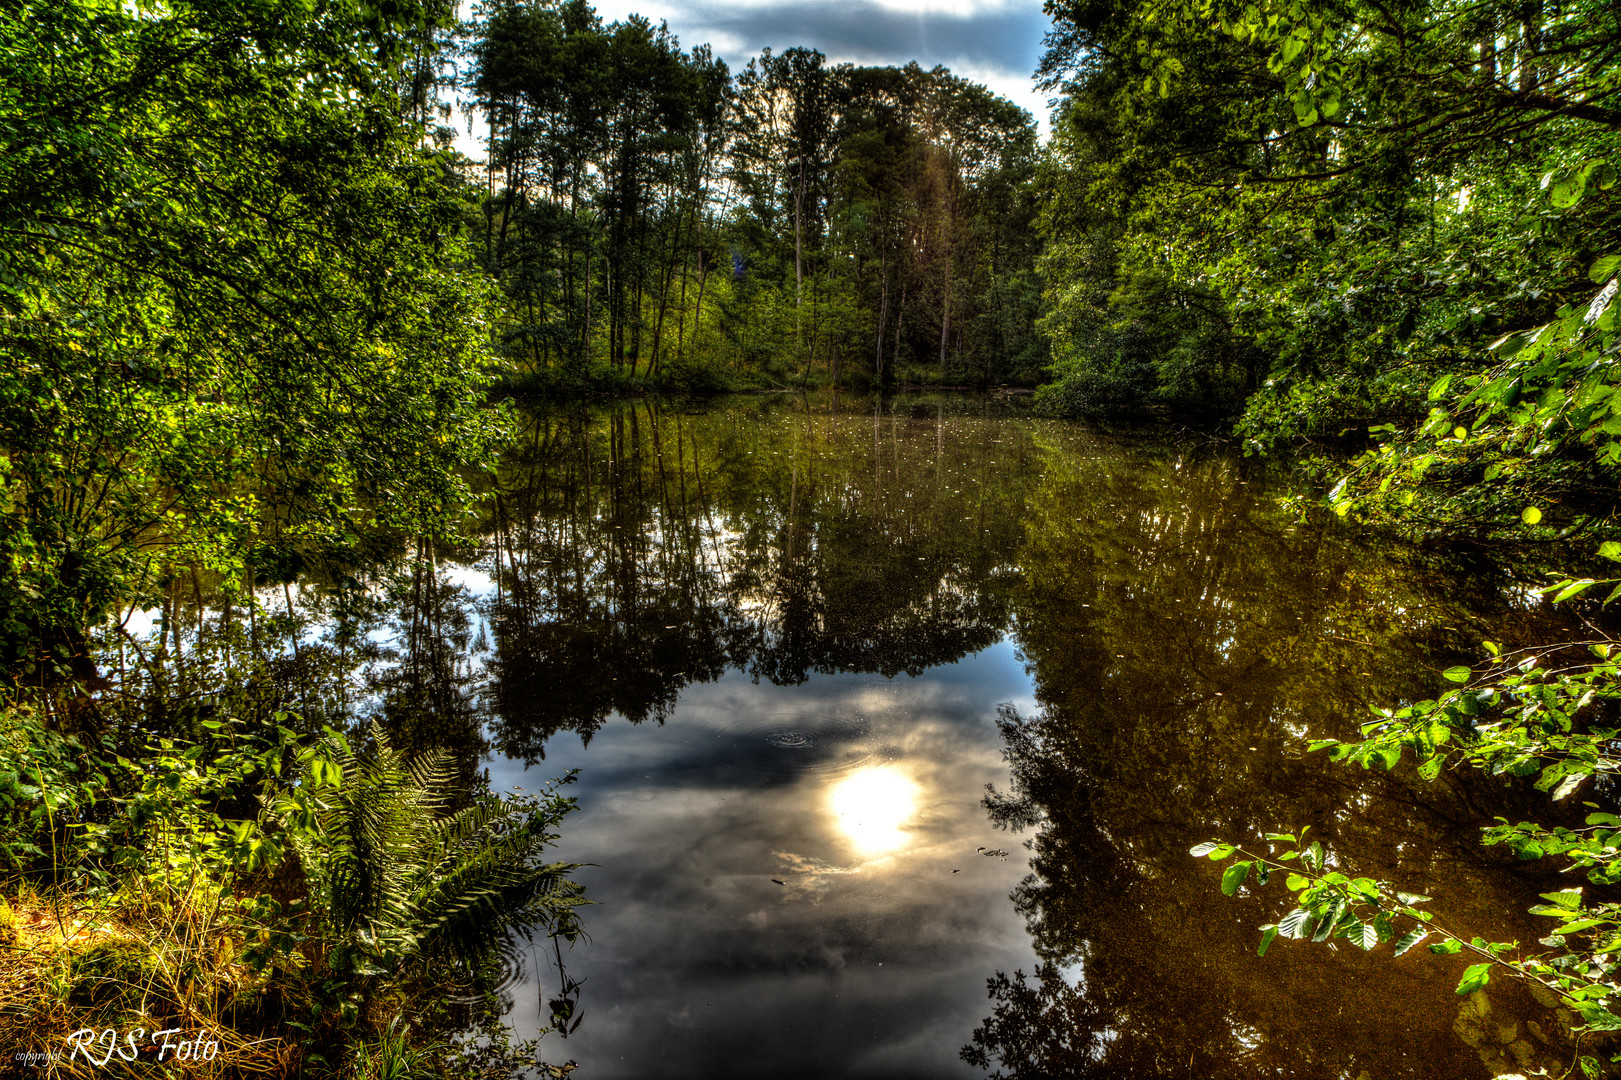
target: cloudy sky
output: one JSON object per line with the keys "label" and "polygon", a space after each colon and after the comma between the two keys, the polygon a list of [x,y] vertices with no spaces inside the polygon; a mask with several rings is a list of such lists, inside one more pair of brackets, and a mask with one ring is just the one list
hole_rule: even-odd
{"label": "cloudy sky", "polygon": [[736,73],[766,46],[779,51],[798,45],[817,48],[833,62],[899,66],[916,59],[925,69],[942,64],[958,75],[979,82],[1028,110],[1046,132],[1046,95],[1036,90],[1031,77],[1040,57],[1042,37],[1050,25],[1039,0],[596,0],[595,7],[605,23],[636,13],[668,24],[686,50],[708,42]]}

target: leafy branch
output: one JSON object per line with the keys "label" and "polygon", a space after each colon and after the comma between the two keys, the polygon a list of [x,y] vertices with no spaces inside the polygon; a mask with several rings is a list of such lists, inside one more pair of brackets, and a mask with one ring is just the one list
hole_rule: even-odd
{"label": "leafy branch", "polygon": [[[1569,799],[1596,779],[1621,772],[1621,749],[1614,720],[1621,711],[1621,647],[1609,640],[1503,654],[1495,643],[1484,643],[1491,660],[1483,674],[1461,664],[1440,673],[1453,686],[1435,698],[1397,709],[1376,709],[1358,741],[1318,740],[1310,749],[1327,751],[1338,762],[1393,769],[1409,754],[1424,778],[1433,780],[1443,768],[1475,767],[1495,776],[1528,778],[1555,802]],[[1540,985],[1583,1019],[1578,1034],[1621,1030],[1621,903],[1585,895],[1581,887],[1546,893],[1529,913],[1557,920],[1538,952],[1526,952],[1517,941],[1491,941],[1450,931],[1422,906],[1430,898],[1395,890],[1389,883],[1332,870],[1321,843],[1303,844],[1303,832],[1266,834],[1273,851],[1263,855],[1220,840],[1193,847],[1191,854],[1217,861],[1233,860],[1223,873],[1221,890],[1230,897],[1249,881],[1262,887],[1281,874],[1297,905],[1279,922],[1262,926],[1261,956],[1278,936],[1321,943],[1344,939],[1367,951],[1390,942],[1397,957],[1424,943],[1434,955],[1467,954],[1473,960],[1457,983],[1459,995],[1485,988],[1494,972]],[[1621,882],[1621,817],[1592,802],[1581,826],[1514,823],[1503,817],[1483,829],[1483,843],[1509,847],[1523,861],[1556,857],[1600,888]],[[1581,1062],[1591,1074],[1599,1063],[1587,1056]]]}
{"label": "leafy branch", "polygon": [[[1518,956],[1519,942],[1489,942],[1478,936],[1466,937],[1447,928],[1422,906],[1431,898],[1394,889],[1389,883],[1326,869],[1324,847],[1319,842],[1263,855],[1225,842],[1209,841],[1190,849],[1190,855],[1218,861],[1242,855],[1223,871],[1222,893],[1233,897],[1248,880],[1265,887],[1277,873],[1285,875],[1285,887],[1295,895],[1297,906],[1276,923],[1264,924],[1257,954],[1263,957],[1277,937],[1321,943],[1344,939],[1366,952],[1393,941],[1393,956],[1401,956],[1433,937],[1427,949],[1436,956],[1466,953],[1478,959],[1464,971],[1456,991],[1460,996],[1486,987],[1493,969],[1543,986],[1583,1016],[1592,1030],[1621,1029],[1621,1018],[1610,1011],[1611,998],[1621,991],[1614,968],[1580,964],[1574,956],[1553,952]],[[1580,889],[1540,895],[1549,903],[1531,909],[1531,913],[1559,918],[1562,923],[1542,942],[1557,950],[1576,934],[1603,935],[1607,949],[1621,943],[1621,905],[1606,904],[1584,909]],[[1307,830],[1299,835],[1271,833],[1264,838],[1272,844],[1300,844]]]}

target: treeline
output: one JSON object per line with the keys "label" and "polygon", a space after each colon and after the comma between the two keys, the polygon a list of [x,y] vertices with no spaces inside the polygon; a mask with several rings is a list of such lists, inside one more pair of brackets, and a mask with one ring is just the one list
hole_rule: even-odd
{"label": "treeline", "polygon": [[1042,73],[1065,97],[1041,180],[1050,307],[1044,318],[1060,380],[1047,394],[1048,407],[1075,415],[1149,404],[1233,418],[1253,448],[1352,433],[1383,441],[1334,493],[1339,510],[1379,510],[1419,531],[1482,543],[1529,525],[1592,523],[1614,510],[1621,418],[1614,364],[1614,278],[1621,238],[1615,182],[1621,139],[1621,11],[1587,0],[1519,2],[1308,5],[1179,0],[1170,4],[1059,2]]}
{"label": "treeline", "polygon": [[1035,380],[1047,357],[1033,324],[1040,302],[1031,178],[1036,162],[1035,128],[1027,112],[944,69],[832,66],[814,49],[767,50],[734,76],[705,44],[685,52],[667,29],[636,16],[606,26],[586,1],[495,4],[472,29],[470,89],[488,124],[488,189],[482,200],[481,262],[501,287],[496,344],[506,365],[553,386],[607,380],[718,386],[739,381],[892,383],[900,378],[972,383]]}

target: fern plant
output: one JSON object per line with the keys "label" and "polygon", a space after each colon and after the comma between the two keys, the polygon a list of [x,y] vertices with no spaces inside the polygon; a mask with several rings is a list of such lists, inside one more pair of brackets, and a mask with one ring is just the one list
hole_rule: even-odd
{"label": "fern plant", "polygon": [[513,930],[529,936],[538,928],[573,939],[578,933],[576,909],[585,902],[581,887],[567,876],[578,864],[545,861],[544,851],[556,838],[555,825],[575,804],[553,789],[541,796],[522,798],[481,793],[470,807],[447,813],[452,765],[449,755],[438,751],[410,759],[390,746],[385,732],[374,723],[369,730],[370,751],[358,751],[337,731],[305,753],[299,784],[273,801],[270,814],[280,822],[307,878],[311,908],[322,924],[327,966],[335,973],[351,976],[401,975],[413,963],[448,959],[473,969],[493,958],[502,939]]}

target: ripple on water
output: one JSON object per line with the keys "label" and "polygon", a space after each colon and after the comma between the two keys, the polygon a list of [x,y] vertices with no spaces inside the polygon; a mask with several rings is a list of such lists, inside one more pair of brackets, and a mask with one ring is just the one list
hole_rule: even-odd
{"label": "ripple on water", "polygon": [[756,716],[734,722],[716,733],[721,745],[721,762],[727,769],[766,779],[786,779],[808,774],[835,775],[855,770],[877,757],[870,740],[870,728],[864,718],[796,713],[771,716]]}
{"label": "ripple on water", "polygon": [[516,936],[508,935],[499,944],[492,981],[488,988],[479,992],[467,991],[457,992],[447,995],[449,1001],[456,1004],[473,1005],[481,1003],[489,992],[504,998],[509,990],[525,980],[524,953],[528,946],[526,942]]}

